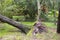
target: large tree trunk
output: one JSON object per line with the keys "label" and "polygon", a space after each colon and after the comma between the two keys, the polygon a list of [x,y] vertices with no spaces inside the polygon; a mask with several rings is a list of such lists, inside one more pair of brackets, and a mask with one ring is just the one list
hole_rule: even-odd
{"label": "large tree trunk", "polygon": [[7,17],[0,15],[0,21],[5,22],[19,29],[26,34],[28,30],[28,28],[21,24]]}
{"label": "large tree trunk", "polygon": [[60,33],[60,5],[59,8],[59,14],[58,18],[57,29],[57,33]]}

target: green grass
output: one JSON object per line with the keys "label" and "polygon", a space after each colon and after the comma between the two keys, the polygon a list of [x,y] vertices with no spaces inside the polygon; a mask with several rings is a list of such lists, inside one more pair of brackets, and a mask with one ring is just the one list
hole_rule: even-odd
{"label": "green grass", "polygon": [[[43,22],[41,23],[45,24],[45,26],[53,28],[56,28],[56,25],[52,22]],[[22,24],[30,26],[33,26],[35,22],[22,22]]]}
{"label": "green grass", "polygon": [[52,28],[56,28],[56,25],[54,23],[50,22],[43,22],[46,26]]}
{"label": "green grass", "polygon": [[[14,33],[18,34],[22,35],[21,34],[20,32],[9,32],[11,29],[11,31],[15,31],[18,30],[18,29],[6,23],[0,23],[0,28],[1,26],[0,31],[0,37],[1,37],[8,34],[16,34]],[[47,27],[52,28],[56,28],[56,25],[54,23],[50,22],[43,22],[43,25],[44,23]],[[22,24],[27,25],[29,27],[33,27],[33,24],[36,22],[22,22]],[[27,35],[28,36],[32,36],[32,30],[34,29],[31,29]],[[37,36],[38,38],[42,36],[38,34]],[[52,34],[53,34],[53,33],[52,32]]]}
{"label": "green grass", "polygon": [[33,26],[34,22],[22,22],[22,24],[30,26]]}
{"label": "green grass", "polygon": [[0,36],[1,36],[5,35],[9,33],[8,31],[15,29],[16,29],[16,28],[6,23],[0,23],[1,24],[0,27]]}

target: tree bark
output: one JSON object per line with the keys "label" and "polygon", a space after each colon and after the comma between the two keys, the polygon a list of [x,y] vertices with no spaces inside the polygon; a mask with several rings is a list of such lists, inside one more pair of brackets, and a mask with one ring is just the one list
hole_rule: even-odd
{"label": "tree bark", "polygon": [[59,8],[59,13],[58,18],[57,29],[57,33],[60,33],[60,5]]}
{"label": "tree bark", "polygon": [[41,6],[40,2],[41,1],[37,0],[37,4],[38,10],[37,21],[41,20],[38,18],[40,18]]}
{"label": "tree bark", "polygon": [[30,28],[25,27],[25,25],[19,23],[11,19],[0,14],[0,21],[5,22],[19,29],[24,33],[26,34],[29,29]]}

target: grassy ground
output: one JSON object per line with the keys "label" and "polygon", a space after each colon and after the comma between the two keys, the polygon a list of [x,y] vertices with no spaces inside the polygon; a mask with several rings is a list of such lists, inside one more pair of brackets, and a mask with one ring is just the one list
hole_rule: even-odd
{"label": "grassy ground", "polygon": [[[44,33],[40,34],[39,33],[34,36],[32,33],[33,28],[31,29],[27,35],[22,34],[24,33],[18,32],[20,31],[16,28],[6,23],[0,23],[0,40],[36,40],[34,39],[39,40],[56,40],[57,36],[56,35],[56,25],[54,23],[48,22],[43,22],[48,28],[48,33]],[[33,27],[34,22],[22,22],[22,24],[27,25],[29,26],[27,27]]]}

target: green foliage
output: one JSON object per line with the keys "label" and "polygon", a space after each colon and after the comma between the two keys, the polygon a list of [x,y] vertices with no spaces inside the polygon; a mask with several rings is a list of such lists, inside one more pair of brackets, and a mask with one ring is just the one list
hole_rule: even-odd
{"label": "green foliage", "polygon": [[[26,18],[28,14],[29,17],[27,18],[30,20],[36,20],[37,12],[37,4],[36,0],[0,0],[0,14],[4,15],[8,17],[12,18],[12,16],[17,16],[24,15]],[[58,5],[58,1],[57,0],[53,1],[55,0],[40,0],[40,2],[42,5],[45,4],[46,4],[46,5],[48,8],[48,12],[52,10],[57,10]],[[49,13],[46,14],[43,13],[41,16],[42,18],[47,20],[48,16],[47,14]],[[54,15],[54,13],[50,13],[53,15]],[[49,14],[49,15],[50,15],[51,14]]]}
{"label": "green foliage", "polygon": [[57,21],[58,13],[58,11],[56,10],[51,10],[53,11],[49,11],[48,16],[46,17],[48,17],[50,21],[55,21],[53,20]]}
{"label": "green foliage", "polygon": [[0,14],[8,16],[8,15],[11,16],[10,13],[13,13],[11,12],[6,10],[10,8],[11,10],[12,6],[13,0],[3,0],[1,1],[0,2]]}
{"label": "green foliage", "polygon": [[[36,0],[0,0],[0,14],[7,16],[7,17],[12,18],[14,16],[18,16],[22,15],[25,16],[25,20],[31,21],[35,21],[36,20],[37,12],[37,4]],[[58,8],[58,1],[56,0],[40,0],[41,5],[44,5],[45,4],[48,9],[48,12],[52,11],[51,12],[53,11],[51,10],[57,10]],[[57,15],[59,14],[55,15],[55,13],[50,13],[44,14],[46,13],[41,13],[42,15],[40,17],[47,21],[48,20],[50,20],[55,21],[53,20],[59,16]],[[53,17],[54,15],[57,16],[57,17]],[[28,16],[27,17],[27,15],[28,15]],[[51,18],[52,18],[53,19],[51,19]],[[20,20],[20,19],[19,18],[19,20]]]}
{"label": "green foliage", "polygon": [[[29,15],[30,20],[31,19],[35,19],[37,13],[37,9],[36,2],[32,3],[34,2],[31,0],[28,1],[28,0],[25,1],[25,6],[23,12],[25,15]],[[35,3],[35,4],[34,5],[34,3]]]}

